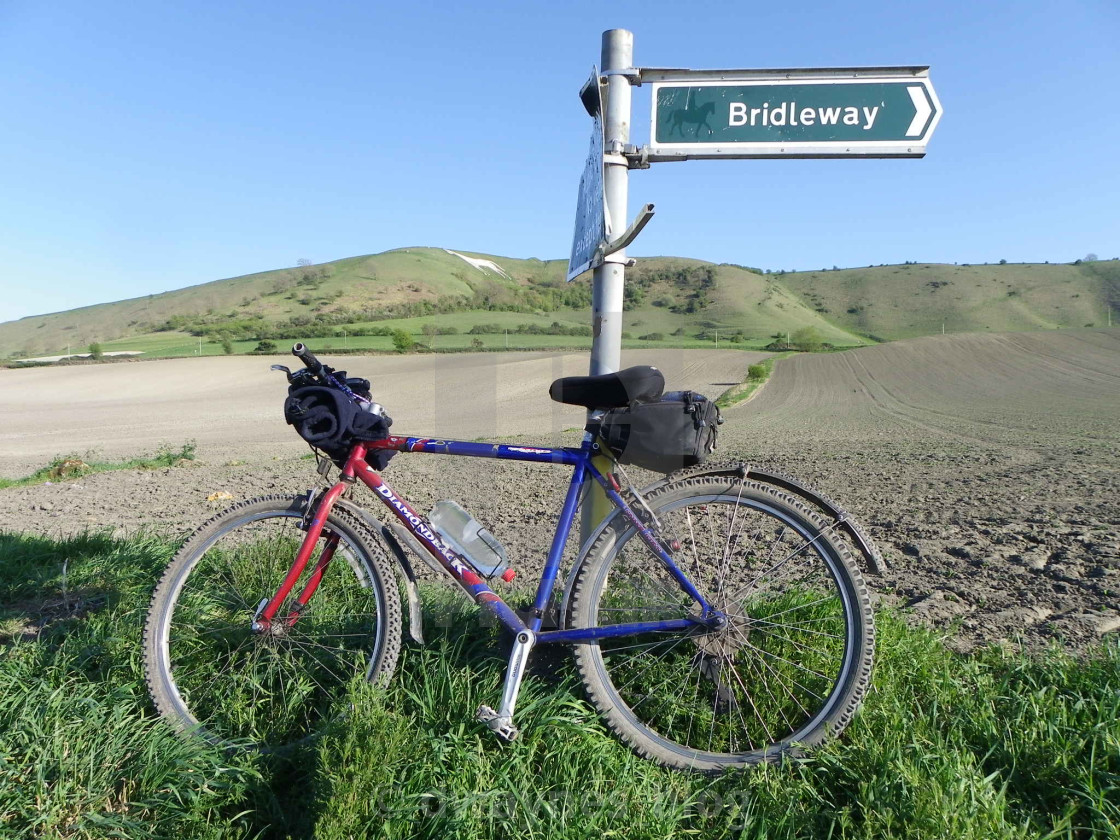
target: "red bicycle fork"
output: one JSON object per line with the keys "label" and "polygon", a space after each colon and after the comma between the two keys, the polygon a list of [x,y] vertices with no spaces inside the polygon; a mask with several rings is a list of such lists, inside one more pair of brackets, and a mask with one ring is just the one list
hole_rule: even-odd
{"label": "red bicycle fork", "polygon": [[[325,523],[336,501],[347,488],[346,483],[340,482],[332,487],[319,501],[296,558],[276,593],[254,617],[253,630],[257,632],[266,632],[272,629],[277,614],[305,569],[321,537]],[[287,629],[293,626],[317,589],[338,545],[340,535],[331,533],[328,537],[319,559],[309,578],[288,614],[279,619],[280,626]]]}

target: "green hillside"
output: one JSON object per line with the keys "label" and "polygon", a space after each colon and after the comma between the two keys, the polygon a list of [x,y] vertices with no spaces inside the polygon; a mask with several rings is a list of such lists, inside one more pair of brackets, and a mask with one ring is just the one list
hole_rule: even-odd
{"label": "green hillside", "polygon": [[784,274],[780,279],[785,286],[821,316],[843,328],[881,339],[901,339],[940,332],[1013,331],[1106,325],[1109,304],[1120,317],[1120,262],[1114,260],[1074,264],[929,265],[915,264]]}
{"label": "green hillside", "polygon": [[[140,350],[149,355],[185,355],[200,352],[221,353],[220,339],[229,339],[235,352],[251,351],[260,340],[316,339],[319,346],[390,349],[389,331],[401,327],[438,349],[514,346],[583,346],[589,344],[590,283],[586,276],[570,284],[564,281],[565,262],[515,259],[432,248],[407,248],[315,265],[304,265],[207,283],[179,290],[0,324],[0,356],[7,358],[84,352],[92,341],[107,350]],[[812,325],[827,342],[840,346],[946,331],[1042,329],[1105,324],[1110,304],[1120,310],[1120,263],[1114,261],[1067,265],[902,265],[815,272],[763,274],[754,269],[672,257],[643,258],[627,275],[625,326],[630,342],[694,346],[719,340],[760,347],[776,335]]]}

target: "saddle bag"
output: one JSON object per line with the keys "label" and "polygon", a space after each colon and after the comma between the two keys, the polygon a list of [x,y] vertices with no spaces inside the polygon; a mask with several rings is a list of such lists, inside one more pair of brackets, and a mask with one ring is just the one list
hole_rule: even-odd
{"label": "saddle bag", "polygon": [[666,393],[659,401],[633,404],[629,407],[608,410],[599,421],[592,421],[587,428],[601,439],[620,462],[663,473],[667,473],[701,463],[714,451],[719,425],[724,421],[718,408],[703,395],[690,391]]}

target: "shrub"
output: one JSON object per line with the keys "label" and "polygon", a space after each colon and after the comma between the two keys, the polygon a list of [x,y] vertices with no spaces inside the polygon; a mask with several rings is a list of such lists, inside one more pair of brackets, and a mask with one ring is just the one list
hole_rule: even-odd
{"label": "shrub", "polygon": [[262,340],[257,345],[255,349],[256,352],[265,353],[271,353],[277,351],[277,346],[275,342],[270,340]]}
{"label": "shrub", "polygon": [[415,341],[410,333],[401,329],[395,329],[391,334],[394,347],[398,353],[405,353],[412,349],[415,345]]}
{"label": "shrub", "polygon": [[766,366],[760,363],[758,364],[753,364],[748,366],[748,378],[752,380],[759,381],[763,380],[766,376]]}
{"label": "shrub", "polygon": [[91,358],[99,361],[103,356],[103,351],[101,345],[97,342],[92,342],[88,348]]}
{"label": "shrub", "polygon": [[823,337],[819,331],[814,327],[810,326],[806,326],[792,333],[790,339],[791,343],[800,349],[807,352],[816,352],[821,349],[823,341]]}
{"label": "shrub", "polygon": [[665,338],[664,334],[660,332],[653,332],[640,336],[641,340],[656,341],[663,341]]}

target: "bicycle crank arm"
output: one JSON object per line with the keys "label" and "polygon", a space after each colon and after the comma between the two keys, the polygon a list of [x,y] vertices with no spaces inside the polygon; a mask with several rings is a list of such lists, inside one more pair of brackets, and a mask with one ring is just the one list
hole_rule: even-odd
{"label": "bicycle crank arm", "polygon": [[518,633],[515,637],[509,660],[500,708],[497,712],[487,705],[480,706],[476,714],[476,720],[486,724],[489,729],[505,741],[514,741],[520,732],[512,721],[517,698],[531,650],[535,643],[535,634],[528,629]]}

